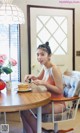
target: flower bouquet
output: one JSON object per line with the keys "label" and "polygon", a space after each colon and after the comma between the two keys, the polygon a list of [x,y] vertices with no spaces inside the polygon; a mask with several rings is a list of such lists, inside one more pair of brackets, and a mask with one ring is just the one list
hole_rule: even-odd
{"label": "flower bouquet", "polygon": [[[4,54],[0,54],[0,77],[1,79],[1,74],[6,73],[7,74],[11,74],[13,72],[12,68],[14,65],[15,67],[17,63],[15,59],[11,58],[8,60],[6,55]],[[3,80],[0,79],[0,90],[4,89],[6,85]]]}
{"label": "flower bouquet", "polygon": [[[9,60],[7,60],[7,56],[5,55],[4,54],[0,55],[0,76],[3,73],[9,74],[11,73],[14,72],[12,71],[12,68],[11,68],[12,66],[16,66],[17,63],[15,59],[11,58]],[[6,62],[7,61],[7,62]]]}

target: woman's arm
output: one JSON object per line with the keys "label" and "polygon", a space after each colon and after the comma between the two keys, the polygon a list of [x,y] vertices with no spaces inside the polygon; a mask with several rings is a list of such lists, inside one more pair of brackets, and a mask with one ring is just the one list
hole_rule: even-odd
{"label": "woman's arm", "polygon": [[56,93],[61,94],[63,91],[63,89],[62,76],[61,72],[58,67],[57,69],[57,66],[53,66],[52,71],[53,72],[55,85],[51,85],[51,84],[43,80],[36,80],[33,82],[37,85],[44,85],[47,89],[48,90],[49,90]]}
{"label": "woman's arm", "polygon": [[37,77],[31,74],[27,75],[26,74],[24,79],[26,82],[32,79],[33,80],[37,80],[37,79],[41,80],[42,79],[44,74],[44,70],[43,69]]}

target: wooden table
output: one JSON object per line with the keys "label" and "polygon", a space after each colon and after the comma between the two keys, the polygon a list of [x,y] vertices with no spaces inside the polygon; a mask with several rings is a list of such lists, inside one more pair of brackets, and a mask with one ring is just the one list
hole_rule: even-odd
{"label": "wooden table", "polygon": [[12,88],[11,91],[7,91],[6,88],[2,91],[1,90],[0,97],[0,112],[12,112],[16,111],[25,110],[29,109],[36,108],[38,109],[38,113],[37,116],[38,114],[37,125],[37,133],[41,133],[41,120],[42,122],[41,117],[41,106],[48,104],[50,101],[50,97],[51,97],[50,93],[46,92],[35,92],[19,93],[17,92],[16,88]]}

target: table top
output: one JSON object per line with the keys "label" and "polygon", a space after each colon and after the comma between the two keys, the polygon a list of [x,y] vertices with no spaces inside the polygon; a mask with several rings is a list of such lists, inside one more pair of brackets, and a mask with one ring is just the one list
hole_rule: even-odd
{"label": "table top", "polygon": [[36,108],[40,106],[42,106],[48,104],[50,101],[51,94],[48,92],[32,92],[18,93],[16,89],[14,88],[10,90],[7,91],[6,87],[5,89],[0,92],[0,112],[11,112],[16,111],[29,109]]}

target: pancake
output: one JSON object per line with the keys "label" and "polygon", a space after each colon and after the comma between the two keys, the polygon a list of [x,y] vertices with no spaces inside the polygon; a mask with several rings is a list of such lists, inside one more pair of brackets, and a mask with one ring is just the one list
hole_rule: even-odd
{"label": "pancake", "polygon": [[26,83],[22,83],[18,85],[18,91],[26,91],[28,89],[29,85]]}

